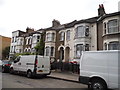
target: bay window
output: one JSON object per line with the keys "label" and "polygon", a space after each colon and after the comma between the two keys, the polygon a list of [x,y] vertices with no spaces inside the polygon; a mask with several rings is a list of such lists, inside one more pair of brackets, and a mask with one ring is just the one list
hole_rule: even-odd
{"label": "bay window", "polygon": [[76,30],[75,38],[86,37],[84,36],[89,36],[89,26],[78,26],[76,29]]}
{"label": "bay window", "polygon": [[83,44],[77,44],[76,47],[76,58],[80,58],[81,52],[82,50],[83,52]]}
{"label": "bay window", "polygon": [[110,42],[108,45],[108,50],[119,50],[120,49],[119,46],[120,48],[120,43],[117,41],[113,41],[115,42]]}
{"label": "bay window", "polygon": [[115,33],[119,31],[118,25],[118,21],[119,20],[116,19],[108,21],[108,25],[107,23],[108,27],[108,33]]}

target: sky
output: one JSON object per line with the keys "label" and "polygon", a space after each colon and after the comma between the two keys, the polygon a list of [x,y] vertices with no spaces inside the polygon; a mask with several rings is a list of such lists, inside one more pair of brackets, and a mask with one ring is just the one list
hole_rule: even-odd
{"label": "sky", "polygon": [[90,18],[98,15],[98,10],[99,4],[104,4],[104,6],[106,13],[113,13],[118,11],[118,3],[120,0],[0,0],[0,35],[8,37],[12,37],[12,32],[18,30],[20,30],[25,31],[27,27],[30,27],[35,29],[36,30],[40,29],[41,28],[47,28],[52,26],[52,20],[54,19],[58,20],[62,24],[68,23],[74,20],[78,20]]}

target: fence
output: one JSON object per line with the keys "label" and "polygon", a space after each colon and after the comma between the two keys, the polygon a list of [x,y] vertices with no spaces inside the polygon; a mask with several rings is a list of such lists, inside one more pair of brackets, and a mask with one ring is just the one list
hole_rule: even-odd
{"label": "fence", "polygon": [[75,63],[61,62],[55,62],[51,64],[51,69],[53,70],[58,69],[62,71],[70,71],[74,73],[79,73],[79,64]]}

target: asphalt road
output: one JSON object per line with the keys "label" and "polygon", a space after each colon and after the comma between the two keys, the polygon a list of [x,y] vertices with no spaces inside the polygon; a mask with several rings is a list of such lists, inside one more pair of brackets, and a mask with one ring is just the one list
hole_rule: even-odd
{"label": "asphalt road", "polygon": [[[86,85],[85,85],[78,83],[67,81],[55,79],[48,77],[44,78],[38,77],[40,78],[30,79],[22,75],[14,75],[7,73],[2,73],[2,88],[86,88],[86,90],[87,90],[87,89]],[[0,73],[1,75],[1,71]]]}

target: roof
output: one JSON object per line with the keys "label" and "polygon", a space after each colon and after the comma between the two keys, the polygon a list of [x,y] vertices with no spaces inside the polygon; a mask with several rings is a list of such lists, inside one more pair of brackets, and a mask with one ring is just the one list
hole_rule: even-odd
{"label": "roof", "polygon": [[40,32],[36,31],[32,32],[31,32],[20,35],[23,36],[30,36],[34,34],[42,34]]}
{"label": "roof", "polygon": [[89,18],[87,19],[80,20],[75,24],[86,23],[95,23],[99,17],[100,16],[96,16],[96,17]]}
{"label": "roof", "polygon": [[77,20],[75,20],[71,22],[63,25],[65,25],[65,28],[69,28],[74,27],[74,26],[77,22]]}
{"label": "roof", "polygon": [[110,17],[120,15],[120,10],[119,12],[109,13],[111,14],[106,14],[103,16],[102,16],[100,20],[102,20],[108,17]]}

